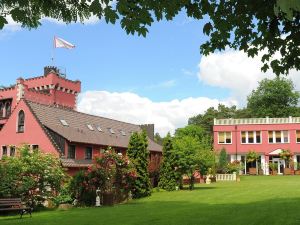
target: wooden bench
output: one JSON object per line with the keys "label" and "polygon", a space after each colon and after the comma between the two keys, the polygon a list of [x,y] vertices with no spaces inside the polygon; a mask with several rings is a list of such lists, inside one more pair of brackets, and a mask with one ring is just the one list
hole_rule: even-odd
{"label": "wooden bench", "polygon": [[32,208],[28,207],[23,205],[21,199],[19,198],[8,198],[6,199],[0,199],[0,212],[3,211],[18,211],[20,213],[20,217],[21,219],[24,213],[29,213],[31,218],[32,214],[31,216],[32,210]]}

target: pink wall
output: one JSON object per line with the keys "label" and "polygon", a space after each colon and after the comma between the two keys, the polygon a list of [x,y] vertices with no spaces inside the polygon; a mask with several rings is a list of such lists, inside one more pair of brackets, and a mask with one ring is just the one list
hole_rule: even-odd
{"label": "pink wall", "polygon": [[[35,145],[39,145],[40,149],[44,152],[50,153],[56,155],[54,156],[59,156],[59,154],[52,144],[48,137],[43,131],[39,123],[38,123],[28,107],[23,100],[21,100],[12,114],[10,118],[4,126],[0,133],[0,148],[5,145],[12,145],[19,146],[25,142],[30,145],[34,144]],[[25,114],[25,120],[24,133],[17,133],[17,121],[19,110],[23,110]],[[1,149],[0,155],[3,153]]]}
{"label": "pink wall", "polygon": [[[235,125],[215,125],[213,129],[214,131],[214,149],[219,150],[224,147],[229,154],[236,154],[236,148],[238,153],[245,154],[249,152],[249,150],[253,150],[259,153],[267,154],[277,149],[289,149],[293,153],[300,153],[300,143],[296,143],[296,130],[300,130],[300,124],[274,124],[254,125],[251,124],[247,125],[237,125],[237,129],[235,131]],[[268,131],[273,131],[289,130],[290,143],[268,143]],[[241,131],[262,131],[261,142],[260,144],[241,144]],[[232,131],[232,144],[218,144],[218,131]]]}

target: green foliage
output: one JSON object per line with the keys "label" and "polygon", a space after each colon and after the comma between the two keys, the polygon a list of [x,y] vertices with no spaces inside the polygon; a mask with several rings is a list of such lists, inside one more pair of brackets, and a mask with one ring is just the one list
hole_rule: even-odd
{"label": "green foliage", "polygon": [[57,205],[62,204],[70,204],[72,203],[74,199],[71,196],[70,191],[69,193],[69,188],[66,186],[64,186],[60,191],[58,195],[53,198],[53,202]]}
{"label": "green foliage", "polygon": [[122,155],[116,153],[112,148],[108,148],[103,155],[95,158],[95,164],[86,171],[81,171],[76,174],[71,182],[70,187],[71,192],[73,198],[76,198],[78,202],[82,205],[88,205],[90,206],[95,204],[96,190],[99,190],[103,194],[113,194],[114,201],[119,203],[123,201],[129,197],[129,192],[133,190],[133,186],[136,178],[136,172],[134,168],[132,163],[130,163],[128,159]]}
{"label": "green foliage", "polygon": [[217,169],[219,173],[226,173],[227,171],[227,163],[228,165],[227,157],[227,153],[225,148],[222,148],[219,155],[218,169]]}
{"label": "green foliage", "polygon": [[163,160],[161,164],[160,173],[159,187],[168,191],[172,191],[176,190],[176,186],[179,186],[180,175],[176,170],[176,162],[175,153],[173,147],[172,139],[170,135],[170,133],[168,133],[168,134],[165,138],[163,144]]}
{"label": "green foliage", "polygon": [[240,161],[236,160],[227,164],[227,172],[230,173],[236,172],[237,173],[245,167],[242,165]]}
{"label": "green foliage", "polygon": [[248,102],[247,107],[250,112],[252,117],[267,117],[265,116],[274,117],[278,117],[299,116],[299,110],[297,106],[300,94],[294,90],[294,86],[291,80],[286,79],[278,77],[274,79],[265,79],[260,82],[258,88],[251,93],[248,97]]}
{"label": "green foliage", "polygon": [[255,151],[251,151],[251,150],[247,153],[246,158],[247,162],[249,163],[256,162],[258,160],[259,156]]}
{"label": "green foliage", "polygon": [[[155,1],[151,0],[139,1],[130,1],[120,0],[116,1],[102,0],[83,0],[79,1],[67,0],[46,1],[26,0],[27,1],[19,0],[14,1],[10,0],[2,0],[0,4],[0,30],[7,22],[6,15],[11,16],[14,21],[21,23],[24,27],[35,28],[41,25],[40,20],[45,17],[54,18],[69,23],[75,21],[81,21],[92,16],[96,16],[103,19],[108,23],[115,24],[118,19],[123,30],[128,34],[136,34],[146,36],[148,29],[155,21],[165,20],[173,20],[178,13],[184,11],[188,17],[198,20],[205,18],[206,22],[203,28],[203,33],[208,36],[207,41],[200,46],[201,54],[207,55],[216,51],[224,50],[228,47],[246,52],[249,57],[253,57],[260,52],[264,52],[261,57],[263,64],[262,69],[265,73],[270,66],[275,74],[286,74],[292,69],[300,69],[299,57],[300,53],[300,49],[294,46],[299,46],[300,42],[298,33],[300,29],[299,22],[300,18],[299,1],[295,0],[261,0],[243,1],[239,0],[223,1],[196,0],[194,1],[176,0],[172,1]],[[280,53],[280,60],[274,57],[276,53]]]}
{"label": "green foliage", "polygon": [[17,149],[17,153],[18,157],[7,157],[2,160],[0,164],[0,198],[14,198],[19,197],[27,202],[31,202],[35,206],[41,204],[44,200],[53,196],[55,192],[59,191],[61,187],[61,184],[66,177],[61,166],[59,159],[49,154],[44,154],[39,150],[31,152],[28,145],[24,145]]}
{"label": "green foliage", "polygon": [[132,192],[133,198],[139,198],[149,196],[151,195],[151,186],[149,176],[148,166],[149,160],[148,162],[149,156],[148,143],[147,136],[145,131],[141,132],[143,133],[134,132],[131,136],[129,142],[127,153],[127,155],[133,164],[135,168],[137,173],[137,177],[134,182],[133,186],[133,190]]}
{"label": "green foliage", "polygon": [[214,118],[218,119],[229,118],[245,118],[249,117],[249,113],[247,109],[238,109],[234,106],[228,107],[222,104],[219,104],[217,110],[213,107],[208,108],[205,112],[204,114],[200,114],[196,116],[189,118],[188,123],[190,125],[196,125],[201,127],[207,132],[212,133],[213,131],[213,126]]}

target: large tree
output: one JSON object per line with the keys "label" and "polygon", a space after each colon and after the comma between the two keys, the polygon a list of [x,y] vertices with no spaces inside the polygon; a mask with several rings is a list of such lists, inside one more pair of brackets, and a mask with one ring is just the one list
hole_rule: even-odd
{"label": "large tree", "polygon": [[172,191],[176,189],[176,188],[179,184],[178,182],[180,177],[178,172],[176,169],[176,161],[175,154],[173,146],[172,138],[169,132],[168,135],[164,138],[163,145],[163,160],[161,164],[160,170],[159,187],[164,189],[168,191]]}
{"label": "large tree", "polygon": [[132,192],[133,198],[139,198],[149,196],[151,195],[151,186],[149,176],[148,168],[149,160],[148,162],[149,156],[148,143],[147,136],[145,131],[141,132],[143,133],[134,132],[131,136],[129,142],[127,153],[128,156],[130,160],[133,164],[136,170],[137,174],[137,176],[134,182],[133,186],[133,190]]}
{"label": "large tree", "polygon": [[251,93],[248,97],[247,107],[252,117],[267,117],[265,116],[274,117],[278,117],[299,116],[299,108],[297,107],[300,95],[299,93],[294,90],[294,86],[291,80],[283,78],[276,77],[275,79],[265,79],[260,82],[258,88]]}
{"label": "large tree", "polygon": [[[172,20],[178,13],[182,11],[186,12],[187,16],[196,19],[201,19],[205,18],[206,22],[203,29],[203,33],[209,36],[208,41],[202,44],[200,49],[202,54],[207,55],[217,50],[223,50],[227,47],[242,50],[252,57],[262,51],[262,60],[264,64],[262,68],[265,72],[270,66],[276,74],[288,73],[290,69],[300,69],[300,38],[299,40],[300,28],[299,24],[300,16],[300,2],[296,0],[206,0],[176,0],[168,1],[146,0],[142,1],[132,0],[119,0],[115,1],[109,0],[64,0],[48,1],[26,0],[2,0],[0,3],[0,30],[7,22],[7,16],[11,16],[14,21],[21,23],[24,27],[34,28],[40,25],[40,20],[45,17],[49,17],[69,23],[73,21],[81,21],[92,16],[96,16],[105,19],[107,23],[114,23],[119,19],[122,28],[128,33],[146,36],[149,27],[155,20],[159,21],[163,19]],[[281,58],[277,59],[272,57],[279,52]]]}

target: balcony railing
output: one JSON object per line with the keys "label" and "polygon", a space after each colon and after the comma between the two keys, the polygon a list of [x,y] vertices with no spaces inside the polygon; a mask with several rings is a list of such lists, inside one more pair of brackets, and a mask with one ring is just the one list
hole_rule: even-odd
{"label": "balcony railing", "polygon": [[300,123],[300,117],[296,117],[280,118],[271,118],[265,117],[267,118],[251,118],[233,119],[214,119],[214,125],[233,125],[252,124],[281,124],[296,123]]}

